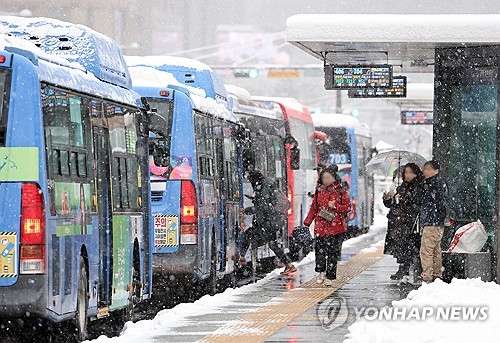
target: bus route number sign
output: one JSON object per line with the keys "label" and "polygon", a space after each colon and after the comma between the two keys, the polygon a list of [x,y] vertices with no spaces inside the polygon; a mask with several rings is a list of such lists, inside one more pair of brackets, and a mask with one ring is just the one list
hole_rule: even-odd
{"label": "bus route number sign", "polygon": [[394,76],[392,80],[392,86],[388,88],[380,87],[361,87],[353,89],[348,89],[348,94],[349,98],[405,98],[407,95],[407,80],[405,76]]}
{"label": "bus route number sign", "polygon": [[349,164],[349,155],[346,153],[338,153],[334,154],[329,154],[329,156],[328,160],[330,164]]}
{"label": "bus route number sign", "polygon": [[348,89],[362,87],[382,87],[387,88],[392,87],[392,81],[393,75],[392,70],[392,66],[388,65],[356,66],[340,66],[326,65],[324,69],[325,71],[325,89]]}

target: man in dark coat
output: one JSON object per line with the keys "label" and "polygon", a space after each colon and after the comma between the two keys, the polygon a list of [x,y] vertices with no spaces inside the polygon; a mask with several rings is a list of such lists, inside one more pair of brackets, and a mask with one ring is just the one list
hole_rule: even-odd
{"label": "man in dark coat", "polygon": [[254,216],[252,227],[246,231],[242,244],[241,251],[241,255],[245,255],[253,239],[259,245],[267,243],[269,247],[286,267],[282,274],[294,273],[297,269],[291,262],[290,258],[279,246],[277,242],[277,232],[282,229],[286,222],[286,214],[279,212],[276,208],[277,198],[276,200],[275,185],[273,180],[264,176],[260,171],[251,171],[248,178],[255,193],[253,200],[253,211],[246,210],[247,214],[252,211]]}
{"label": "man in dark coat", "polygon": [[420,211],[420,226],[423,228],[421,240],[420,257],[423,271],[421,275],[423,282],[430,282],[437,278],[442,278],[442,263],[441,240],[443,236],[444,224],[447,213],[447,187],[445,182],[439,174],[439,164],[435,161],[428,161],[424,166],[424,175],[425,179],[423,188],[422,203]]}

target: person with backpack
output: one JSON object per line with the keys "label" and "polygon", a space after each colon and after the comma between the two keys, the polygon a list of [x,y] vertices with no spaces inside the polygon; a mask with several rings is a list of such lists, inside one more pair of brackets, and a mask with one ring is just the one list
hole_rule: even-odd
{"label": "person with backpack", "polygon": [[[285,269],[281,274],[289,274],[298,270],[292,263],[290,258],[277,243],[277,232],[283,228],[287,221],[286,213],[290,204],[286,198],[283,200],[279,190],[277,190],[274,180],[265,177],[260,171],[255,170],[250,172],[248,178],[255,193],[253,199],[254,205],[252,209],[245,209],[246,214],[254,214],[252,226],[245,233],[241,248],[241,254],[243,257],[253,241],[259,245],[267,243],[270,249],[274,252],[281,262],[285,264]],[[288,207],[284,204],[284,200],[288,203]]]}
{"label": "person with backpack", "polygon": [[327,167],[322,172],[320,176],[322,184],[315,193],[311,207],[303,225],[309,227],[315,220],[315,226],[314,230],[315,238],[315,244],[316,266],[315,271],[319,273],[317,280],[318,284],[332,285],[333,281],[336,277],[337,263],[340,258],[340,254],[343,240],[343,235],[347,230],[347,224],[346,215],[351,209],[349,194],[347,190],[343,187],[340,179],[332,168]]}

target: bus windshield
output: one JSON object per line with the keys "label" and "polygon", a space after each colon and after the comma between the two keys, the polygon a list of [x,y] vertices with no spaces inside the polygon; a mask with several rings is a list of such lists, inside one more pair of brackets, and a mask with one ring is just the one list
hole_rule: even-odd
{"label": "bus windshield", "polygon": [[314,128],[313,125],[295,118],[290,118],[290,127],[292,136],[296,139],[299,145],[300,153],[300,162],[301,168],[306,169],[310,169],[314,168],[316,158],[313,151]]}
{"label": "bus windshield", "polygon": [[349,145],[347,141],[347,133],[345,127],[333,128],[329,127],[329,128],[320,127],[319,130],[326,133],[330,138],[329,145],[326,149],[319,149],[321,162],[324,163],[341,165],[350,164],[351,162],[351,150]]}
{"label": "bus windshield", "polygon": [[8,71],[5,69],[0,69],[0,146],[4,146],[5,144],[6,129],[7,115],[7,106],[9,97],[8,96]]}
{"label": "bus windshield", "polygon": [[149,127],[150,131],[150,165],[151,181],[163,181],[167,179],[167,174],[170,168],[163,162],[161,166],[156,165],[152,155],[160,150],[164,152],[165,158],[169,158],[168,154],[170,149],[172,114],[173,116],[173,102],[165,99],[148,98],[148,101],[151,107],[155,112],[151,118]]}

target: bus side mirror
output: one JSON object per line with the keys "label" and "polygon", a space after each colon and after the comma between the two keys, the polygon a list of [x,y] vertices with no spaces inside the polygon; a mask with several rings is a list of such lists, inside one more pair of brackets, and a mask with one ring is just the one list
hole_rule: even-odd
{"label": "bus side mirror", "polygon": [[290,148],[290,159],[291,169],[294,170],[299,170],[300,168],[300,149],[297,147],[295,146]]}

